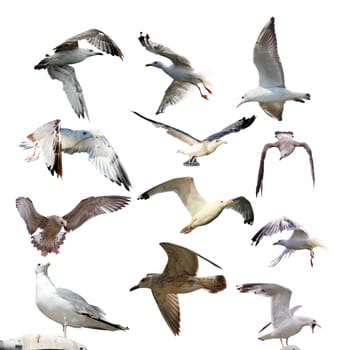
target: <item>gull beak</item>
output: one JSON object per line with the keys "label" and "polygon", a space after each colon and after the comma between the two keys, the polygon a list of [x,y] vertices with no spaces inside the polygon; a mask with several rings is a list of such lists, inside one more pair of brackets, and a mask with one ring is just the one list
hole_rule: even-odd
{"label": "gull beak", "polygon": [[139,288],[139,286],[137,285],[131,288],[130,289],[129,291],[133,291]]}
{"label": "gull beak", "polygon": [[44,265],[44,266],[48,268],[51,264],[49,261],[48,263]]}
{"label": "gull beak", "polygon": [[271,245],[278,245],[278,242],[275,242]]}
{"label": "gull beak", "polygon": [[239,104],[235,107],[238,108],[242,103],[243,105],[243,101],[239,102]]}
{"label": "gull beak", "polygon": [[146,67],[152,66],[152,64],[145,64]]}
{"label": "gull beak", "polygon": [[314,321],[311,326],[312,332],[313,333],[314,333],[314,329],[317,325],[320,329],[322,327],[315,321]]}

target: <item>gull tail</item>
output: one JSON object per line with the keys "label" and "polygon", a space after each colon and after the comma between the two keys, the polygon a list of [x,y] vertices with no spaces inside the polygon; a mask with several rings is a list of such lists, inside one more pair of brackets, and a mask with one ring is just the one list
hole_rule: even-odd
{"label": "gull tail", "polygon": [[266,334],[262,336],[261,335],[258,339],[262,341],[273,338],[271,337],[271,333],[267,333],[269,334]]}
{"label": "gull tail", "polygon": [[32,243],[34,247],[41,251],[42,256],[46,256],[50,253],[54,253],[59,254],[59,248],[63,243],[66,237],[65,238],[66,234],[65,232],[59,232],[54,239],[48,239],[44,237],[43,237],[41,233],[33,235],[32,238],[31,243]]}
{"label": "gull tail", "polygon": [[31,141],[25,140],[27,141],[22,141],[19,145],[19,147],[23,148],[23,150],[30,149],[34,147],[34,143]]}
{"label": "gull tail", "polygon": [[219,275],[217,276],[201,278],[200,280],[203,288],[207,289],[210,293],[216,293],[225,289],[227,285],[226,284],[226,280],[224,276],[223,275]]}
{"label": "gull tail", "polygon": [[124,331],[129,330],[129,327],[125,327],[118,324],[115,324],[108,321],[100,318],[100,319],[95,318],[90,315],[82,313],[87,317],[86,325],[85,323],[84,326],[85,328],[89,328],[103,330],[113,331],[122,330]]}

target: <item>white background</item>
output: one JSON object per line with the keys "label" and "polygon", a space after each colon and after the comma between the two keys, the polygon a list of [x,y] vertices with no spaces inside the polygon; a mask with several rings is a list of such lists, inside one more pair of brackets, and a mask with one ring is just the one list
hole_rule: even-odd
{"label": "white background", "polygon": [[[71,289],[106,311],[108,320],[131,328],[127,333],[68,328],[68,336],[92,350],[104,348],[166,348],[281,349],[280,340],[258,341],[258,331],[270,319],[269,300],[260,296],[239,294],[235,285],[247,282],[277,282],[293,290],[292,305],[303,304],[298,314],[313,317],[323,326],[312,335],[308,327],[289,340],[303,349],[328,349],[347,341],[348,321],[348,224],[348,129],[348,13],[345,2],[225,1],[62,1],[57,2],[39,1],[15,1],[2,4],[1,146],[2,154],[1,192],[2,218],[0,266],[1,288],[0,311],[0,339],[16,338],[28,332],[61,335],[61,326],[45,317],[35,306],[35,267],[38,262],[52,262],[48,273],[55,285]],[[63,127],[74,129],[99,129],[105,134],[117,152],[130,177],[133,186],[130,192],[108,181],[95,170],[84,155],[63,155],[63,181],[51,176],[41,160],[28,164],[23,160],[31,152],[23,152],[17,145],[42,124],[60,117]],[[225,274],[228,289],[215,295],[202,291],[179,296],[181,311],[181,334],[175,338],[165,323],[149,290],[128,291],[147,273],[163,271],[167,256],[159,245],[161,241],[176,243],[194,250],[224,267],[221,271],[200,260],[199,275]],[[130,195],[132,200],[129,206],[118,212],[93,218],[68,236],[58,255],[51,254],[44,259],[32,245],[24,223],[14,205],[17,196],[29,196],[40,214],[67,214],[80,200],[90,195]],[[98,28],[112,37],[124,53],[125,60],[106,55],[90,58],[75,67],[89,111],[91,122],[76,117],[58,81],[52,81],[45,72],[32,69],[53,48],[69,37],[91,28]],[[253,102],[235,109],[243,93],[257,85],[258,77],[252,58],[254,44],[260,31],[271,16],[275,16],[277,39],[287,87],[312,94],[305,104],[286,102],[282,123],[271,119]],[[254,226],[243,225],[242,217],[227,209],[217,220],[186,235],[178,233],[190,220],[190,216],[174,193],[161,194],[143,202],[135,200],[139,194],[158,183],[179,176],[193,176],[200,193],[208,200],[228,199],[243,195],[251,201],[255,212]],[[201,98],[196,88],[187,98],[158,116],[154,114],[171,79],[158,69],[145,67],[146,63],[164,59],[147,52],[137,40],[140,31],[150,34],[152,40],[163,44],[188,58],[197,69],[205,72],[212,83],[213,94],[208,102]],[[229,142],[210,156],[200,159],[201,167],[189,168],[182,166],[187,157],[175,152],[184,145],[132,114],[131,109],[186,131],[198,138],[203,138],[244,116],[257,115],[257,120],[250,128],[224,139]],[[284,248],[271,244],[288,233],[264,239],[258,247],[251,247],[250,239],[261,226],[284,214],[302,224],[310,234],[322,240],[328,249],[315,251],[314,269],[309,266],[309,252],[301,251],[273,268],[267,266]],[[289,158],[279,161],[279,153],[275,148],[267,154],[263,197],[254,198],[260,153],[265,143],[274,141],[275,130],[293,131],[296,140],[307,142],[313,150],[317,183],[313,190],[307,153],[299,148]]]}

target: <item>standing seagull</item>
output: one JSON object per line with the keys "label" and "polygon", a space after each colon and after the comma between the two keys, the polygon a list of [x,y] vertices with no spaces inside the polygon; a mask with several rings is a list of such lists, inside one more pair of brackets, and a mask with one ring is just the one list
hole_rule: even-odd
{"label": "standing seagull", "polygon": [[310,100],[310,94],[308,93],[292,92],[285,87],[284,75],[277,48],[277,41],[275,32],[274,17],[272,17],[262,30],[258,38],[254,48],[254,64],[255,64],[259,74],[259,86],[245,93],[237,107],[244,103],[254,101],[259,102],[261,108],[271,117],[281,121],[284,105],[287,100],[292,100],[304,103],[304,100]]}
{"label": "standing seagull", "polygon": [[273,147],[277,147],[280,152],[280,160],[287,157],[294,152],[296,147],[303,147],[309,155],[309,159],[311,170],[313,185],[315,185],[315,178],[314,165],[312,153],[311,149],[307,143],[303,142],[298,142],[293,139],[293,132],[286,132],[276,131],[275,136],[278,141],[271,143],[266,144],[263,148],[260,161],[259,170],[256,188],[256,197],[260,191],[262,195],[263,187],[264,165],[266,154],[269,149]]}
{"label": "standing seagull", "polygon": [[[98,215],[116,211],[128,205],[131,197],[119,196],[101,196],[97,197],[89,197],[80,201],[76,207],[68,213],[62,217],[56,215],[48,216],[44,216],[38,213],[34,207],[33,203],[30,198],[20,197],[16,198],[16,207],[20,215],[23,219],[32,238],[31,242],[41,253],[44,256],[52,252],[58,254],[60,245],[64,242],[66,233],[76,229],[90,219]],[[43,231],[36,233],[39,228]]]}
{"label": "standing seagull", "polygon": [[313,333],[315,325],[316,326],[320,327],[316,320],[308,317],[300,316],[294,316],[290,308],[290,301],[292,293],[291,290],[280,285],[267,283],[248,283],[237,286],[238,290],[243,293],[251,292],[272,298],[271,299],[271,322],[274,329],[272,332],[259,337],[260,340],[275,339],[275,338],[280,339],[282,346],[284,346],[282,339],[286,339],[286,345],[288,345],[288,339],[299,332],[305,326],[310,326]]}
{"label": "standing seagull", "polygon": [[180,311],[178,298],[177,294],[182,293],[188,293],[202,288],[207,290],[211,293],[216,293],[225,289],[226,285],[225,277],[221,275],[206,277],[197,277],[198,265],[198,257],[200,257],[208,262],[221,269],[221,267],[204,257],[187,248],[170,243],[159,243],[166,252],[168,256],[168,261],[166,266],[162,273],[152,273],[148,274],[135,286],[130,289],[130,291],[140,288],[150,288],[154,298],[164,319],[174,334],[178,335],[180,331]]}
{"label": "standing seagull", "polygon": [[269,222],[258,231],[252,238],[252,246],[254,243],[256,247],[263,237],[273,235],[285,231],[293,231],[292,235],[287,240],[281,239],[272,244],[275,245],[281,245],[285,247],[282,253],[276,258],[272,261],[270,266],[275,266],[280,262],[282,258],[287,257],[294,253],[297,250],[301,250],[306,249],[310,251],[310,263],[313,268],[313,263],[314,253],[313,249],[317,247],[325,248],[323,244],[316,238],[310,238],[306,231],[301,225],[285,216]]}
{"label": "standing seagull", "polygon": [[188,59],[175,53],[170,49],[160,44],[152,42],[148,34],[144,36],[140,32],[139,40],[142,46],[152,53],[165,57],[172,61],[172,65],[165,65],[163,62],[155,61],[145,66],[152,66],[161,69],[173,79],[173,81],[167,89],[156,114],[163,113],[168,105],[174,105],[182,99],[191,85],[197,86],[201,96],[205,99],[209,99],[207,95],[203,93],[200,84],[203,86],[208,93],[212,94],[211,90],[207,86],[209,83],[204,76],[194,70]]}
{"label": "standing seagull", "polygon": [[48,268],[51,263],[43,264],[39,263],[36,268],[36,304],[40,311],[47,317],[63,326],[64,337],[66,337],[66,333],[67,327],[84,328],[88,328],[113,331],[120,330],[128,330],[128,327],[124,327],[118,324],[114,324],[104,319],[105,312],[100,308],[94,305],[89,304],[85,299],[71,290],[63,288],[56,288],[48,276]]}
{"label": "standing seagull", "polygon": [[110,37],[101,31],[95,29],[91,29],[74,36],[66,40],[66,41],[54,48],[54,54],[48,55],[35,66],[34,69],[47,69],[49,75],[52,79],[56,79],[62,82],[64,90],[73,109],[78,116],[83,118],[88,117],[88,113],[84,98],[82,89],[77,79],[74,68],[69,65],[78,63],[91,56],[102,55],[102,53],[85,48],[81,48],[77,45],[79,41],[85,39],[91,44],[102,51],[113,56],[117,56],[123,59],[123,55],[120,49]]}
{"label": "standing seagull", "polygon": [[184,227],[181,231],[181,233],[189,233],[197,227],[208,224],[218,217],[225,208],[233,209],[242,215],[245,224],[252,224],[254,220],[254,213],[250,202],[246,198],[242,196],[232,199],[211,202],[207,202],[198,192],[192,177],[184,177],[180,178],[175,178],[162,183],[148,190],[140,195],[137,199],[148,199],[152,196],[159,193],[172,191],[178,195],[184,205],[192,216],[191,223]]}
{"label": "standing seagull", "polygon": [[63,173],[62,162],[62,152],[70,154],[85,152],[89,155],[88,159],[95,167],[98,171],[111,181],[119,185],[123,184],[128,191],[131,185],[128,175],[121,162],[117,154],[105,136],[99,130],[73,130],[60,127],[60,120],[57,119],[37,128],[34,132],[27,136],[27,140],[22,142],[19,146],[25,149],[35,148],[33,154],[25,159],[31,161],[38,159],[39,155],[34,155],[38,147],[41,152],[42,157],[48,169],[52,175],[57,174],[57,177],[62,177]]}
{"label": "standing seagull", "polygon": [[188,155],[190,157],[187,161],[183,163],[186,166],[199,166],[200,164],[196,158],[208,155],[214,152],[220,145],[228,143],[220,138],[224,137],[229,134],[238,132],[250,126],[255,120],[257,116],[253,116],[247,119],[245,117],[231,124],[220,131],[213,134],[209,136],[202,140],[198,139],[183,131],[175,128],[166,124],[147,118],[136,112],[132,112],[140,117],[152,123],[155,127],[159,127],[165,129],[168,134],[190,145],[189,149],[183,150],[179,150],[178,152]]}

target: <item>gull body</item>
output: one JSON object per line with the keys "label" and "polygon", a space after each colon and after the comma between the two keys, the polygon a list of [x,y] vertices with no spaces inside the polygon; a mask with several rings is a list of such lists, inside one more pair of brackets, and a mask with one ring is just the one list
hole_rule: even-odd
{"label": "gull body", "polygon": [[245,117],[229,125],[220,131],[213,134],[201,140],[196,138],[181,130],[168,125],[143,116],[137,112],[132,112],[141,118],[151,123],[156,127],[162,128],[166,130],[168,134],[189,145],[187,149],[177,151],[190,157],[187,161],[183,163],[186,166],[196,166],[200,165],[196,158],[206,156],[216,151],[217,148],[223,144],[227,144],[227,142],[221,139],[223,137],[229,134],[238,132],[250,126],[255,121],[256,117],[245,118]]}
{"label": "gull body", "polygon": [[172,82],[166,91],[156,114],[163,113],[169,105],[173,105],[180,101],[185,95],[191,85],[196,86],[204,99],[208,99],[208,96],[202,92],[202,85],[206,91],[211,94],[212,93],[208,86],[210,84],[203,75],[193,69],[188,59],[175,53],[174,51],[160,44],[152,42],[148,34],[144,35],[140,32],[139,40],[142,46],[147,50],[155,54],[157,54],[167,58],[167,59],[171,60],[172,64],[167,65],[159,61],[155,61],[145,65],[158,68],[162,70],[172,78]]}
{"label": "gull body", "polygon": [[310,250],[310,264],[313,268],[314,248],[319,247],[325,248],[325,247],[320,240],[316,238],[310,237],[306,231],[303,226],[285,216],[284,216],[274,220],[270,221],[259,230],[252,238],[252,244],[258,245],[262,238],[276,234],[285,231],[293,231],[292,235],[287,239],[281,239],[272,244],[279,245],[286,247],[285,248],[282,253],[272,261],[270,266],[274,266],[278,264],[283,258],[288,257],[298,250]]}
{"label": "gull body", "polygon": [[179,197],[184,205],[190,213],[192,217],[191,222],[181,230],[181,233],[189,233],[198,226],[202,226],[208,224],[218,217],[224,209],[229,208],[234,210],[243,216],[244,223],[252,224],[254,220],[254,215],[252,207],[250,203],[246,198],[242,196],[232,199],[211,202],[207,202],[198,192],[192,177],[183,177],[171,179],[152,188],[141,194],[137,199],[147,199],[156,194],[164,192],[175,192]]}
{"label": "gull body", "polygon": [[313,160],[312,151],[310,147],[307,143],[295,141],[294,138],[293,132],[289,131],[276,131],[275,134],[277,141],[273,143],[267,143],[263,148],[261,155],[258,174],[256,189],[256,195],[257,197],[260,191],[262,195],[263,187],[264,164],[266,156],[268,150],[275,147],[279,149],[280,153],[280,160],[287,157],[293,153],[296,147],[300,147],[304,148],[307,153],[309,157],[309,161],[311,170],[311,174],[314,187],[315,183],[315,175],[314,164]]}
{"label": "gull body", "polygon": [[20,215],[25,222],[28,232],[31,236],[33,246],[40,250],[42,255],[45,256],[49,253],[53,252],[58,254],[60,245],[64,243],[66,233],[76,229],[88,220],[98,215],[116,211],[128,205],[130,197],[120,196],[101,196],[97,197],[89,197],[82,200],[70,212],[63,216],[52,215],[50,216],[43,216],[37,212],[30,198],[20,197],[16,198],[16,207]]}
{"label": "gull body", "polygon": [[180,308],[177,294],[184,293],[189,293],[201,289],[205,289],[212,293],[216,293],[226,288],[226,282],[225,277],[221,275],[206,277],[197,277],[198,265],[198,256],[219,268],[222,268],[204,257],[187,248],[170,243],[159,243],[166,252],[168,256],[168,261],[166,266],[162,273],[154,273],[148,274],[135,286],[129,290],[132,291],[141,288],[147,288],[151,289],[154,298],[164,319],[175,336],[180,333]]}
{"label": "gull body", "polygon": [[34,132],[27,136],[27,140],[22,142],[20,145],[24,150],[34,148],[33,154],[25,159],[31,161],[38,159],[39,155],[34,154],[38,148],[48,169],[52,175],[57,174],[57,177],[62,177],[63,173],[62,158],[62,152],[69,154],[82,153],[86,153],[89,155],[88,159],[98,171],[111,181],[119,185],[123,185],[128,191],[131,186],[130,179],[117,154],[105,136],[99,130],[74,130],[60,127],[60,120],[57,119],[37,128]]}
{"label": "gull body", "polygon": [[256,42],[254,49],[254,62],[259,74],[259,86],[248,91],[243,95],[241,101],[237,107],[244,103],[251,102],[258,102],[265,113],[281,122],[285,101],[292,100],[303,103],[306,100],[310,100],[310,94],[302,92],[295,92],[286,88],[284,78],[284,74],[277,48],[277,41],[275,31],[275,21],[273,16],[263,28]]}
{"label": "gull body", "polygon": [[280,339],[282,346],[284,346],[283,341],[284,338],[287,346],[288,344],[288,339],[294,335],[300,332],[303,327],[310,326],[313,333],[315,326],[320,327],[316,320],[308,317],[294,315],[294,313],[290,308],[290,301],[292,293],[291,290],[278,284],[266,283],[247,283],[237,286],[237,288],[240,292],[245,293],[250,292],[271,298],[271,322],[273,327],[273,331],[258,338],[261,340],[274,339]]}
{"label": "gull body", "polygon": [[48,55],[37,64],[33,69],[47,69],[49,75],[52,79],[56,79],[62,82],[65,93],[73,109],[79,118],[89,118],[87,109],[82,89],[76,76],[75,71],[71,64],[79,63],[90,57],[103,54],[104,53],[85,48],[80,48],[77,43],[81,40],[86,40],[100,50],[106,53],[114,56],[118,56],[123,60],[123,55],[120,49],[110,37],[100,30],[95,29],[91,29],[74,36],[68,39],[54,49],[54,53],[52,55]]}
{"label": "gull body", "polygon": [[114,331],[119,330],[127,330],[128,328],[120,325],[111,323],[104,318],[105,312],[98,307],[87,303],[81,296],[68,289],[62,288],[56,288],[48,276],[48,269],[50,263],[45,264],[38,264],[36,268],[36,304],[40,311],[47,317],[63,326],[63,333],[66,338],[66,327],[85,328]]}

